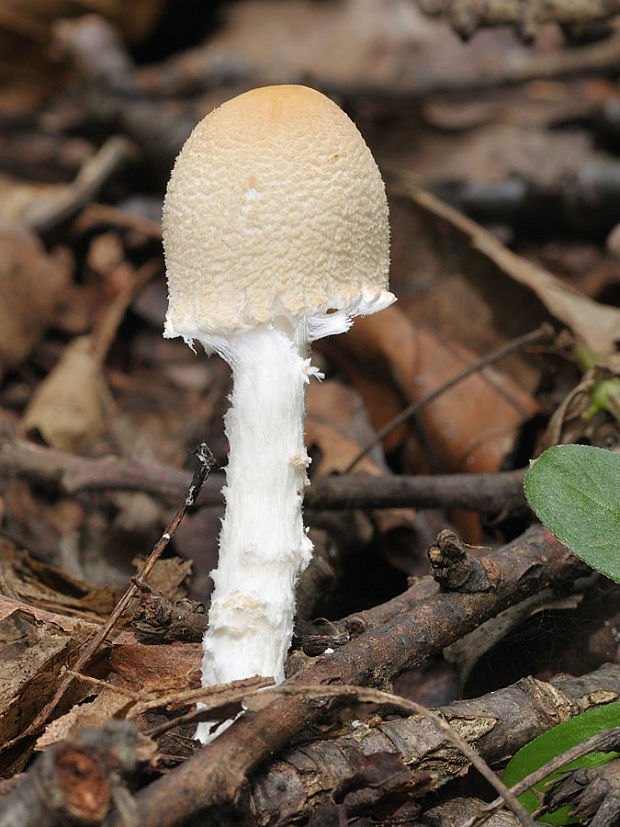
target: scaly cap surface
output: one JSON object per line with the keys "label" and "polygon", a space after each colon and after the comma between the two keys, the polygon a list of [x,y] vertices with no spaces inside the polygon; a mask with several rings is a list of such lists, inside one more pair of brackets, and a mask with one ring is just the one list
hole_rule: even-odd
{"label": "scaly cap surface", "polygon": [[169,291],[169,304],[165,335],[192,338],[227,335],[286,316],[294,320],[341,308],[351,315],[378,311],[394,300],[388,291],[389,245],[388,211],[384,185],[374,159],[355,125],[336,104],[313,88],[286,85],[254,89],[227,102],[210,113],[195,128],[176,160],[165,198],[163,235]]}

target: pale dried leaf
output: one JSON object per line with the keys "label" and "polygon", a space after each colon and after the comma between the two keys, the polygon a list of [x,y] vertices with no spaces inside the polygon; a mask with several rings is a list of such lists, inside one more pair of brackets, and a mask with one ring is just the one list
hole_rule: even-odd
{"label": "pale dried leaf", "polygon": [[79,452],[87,442],[106,432],[112,408],[111,397],[102,377],[99,364],[93,354],[90,337],[82,337],[71,342],[67,347],[60,361],[37,389],[25,413],[22,423],[26,434],[39,433],[51,447],[70,452]]}
{"label": "pale dried leaf", "polygon": [[52,324],[68,296],[69,284],[72,267],[69,257],[60,250],[52,254],[47,254],[36,237],[23,228],[0,222],[0,378],[6,370],[17,366],[27,357],[39,341],[48,326]]}
{"label": "pale dried leaf", "polygon": [[612,353],[620,337],[620,309],[598,303],[572,289],[543,268],[512,252],[490,233],[478,224],[431,194],[420,189],[405,177],[401,177],[396,189],[413,199],[417,205],[442,219],[467,236],[472,247],[490,260],[504,273],[533,292],[552,315],[566,325],[592,349],[603,356]]}
{"label": "pale dried leaf", "polygon": [[62,740],[71,739],[81,727],[102,728],[109,719],[117,716],[131,701],[126,694],[121,693],[111,688],[102,688],[93,700],[73,707],[69,712],[51,722],[36,741],[35,749],[43,750]]}
{"label": "pale dried leaf", "polygon": [[87,629],[76,624],[70,633],[53,623],[37,621],[29,612],[17,609],[0,620],[0,656],[3,666],[2,679],[0,683],[0,739],[2,743],[18,735],[30,722],[55,689],[61,669],[74,657],[77,649],[84,644]]}

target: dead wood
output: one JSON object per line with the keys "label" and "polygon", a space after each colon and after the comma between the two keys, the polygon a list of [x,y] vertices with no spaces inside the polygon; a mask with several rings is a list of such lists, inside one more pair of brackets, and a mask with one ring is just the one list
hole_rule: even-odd
{"label": "dead wood", "polygon": [[435,543],[428,549],[428,555],[431,566],[431,574],[443,589],[450,591],[470,592],[487,591],[491,586],[488,572],[482,560],[469,553],[465,545],[452,530],[446,529],[440,532]]}
{"label": "dead wood", "polygon": [[[111,457],[93,459],[47,448],[26,441],[14,439],[4,434],[0,446],[0,471],[10,475],[22,477],[36,483],[49,485],[62,493],[71,495],[86,490],[120,490],[141,491],[176,500],[184,494],[192,476],[191,472],[151,462],[145,464],[139,460],[127,460]],[[213,475],[216,479],[210,478],[200,495],[202,503],[220,501],[219,491],[223,482],[220,475]]]}
{"label": "dead wood", "polygon": [[[620,726],[600,732],[566,750],[532,772],[512,787],[511,792],[517,796],[544,780],[548,776],[559,771],[569,764],[578,759],[595,752],[617,752],[620,747]],[[494,801],[488,804],[475,816],[467,820],[461,827],[482,827],[503,805],[503,799],[499,797]],[[549,794],[553,795],[554,787],[549,790]]]}
{"label": "dead wood", "polygon": [[135,725],[121,721],[110,721],[103,730],[87,729],[81,730],[73,742],[63,741],[53,746],[41,755],[12,791],[0,803],[0,827],[55,827],[59,825],[89,825],[101,823],[113,802],[120,800],[114,790],[120,783],[119,775],[132,772],[137,765],[136,748],[138,733]]}
{"label": "dead wood", "polygon": [[[360,474],[327,477],[312,483],[305,491],[305,507],[314,510],[350,510],[358,508],[414,507],[463,508],[488,513],[507,512],[523,508],[525,503],[522,485],[525,468],[513,471],[477,474],[453,474],[430,476],[375,476]],[[109,457],[94,459],[51,449],[4,435],[0,440],[0,471],[8,474],[51,486],[62,493],[70,495],[89,490],[119,490],[140,491],[169,499],[177,499],[183,495],[191,479],[191,472],[158,463]],[[200,494],[199,506],[220,505],[223,474],[213,472]]]}
{"label": "dead wood", "polygon": [[[566,773],[546,792],[543,801],[545,808],[552,810],[569,805],[571,817],[582,819],[591,819],[588,823],[596,827],[613,827],[620,822],[620,759],[615,759],[601,766],[589,768],[581,767]],[[617,738],[616,743],[608,748],[618,750]]]}
{"label": "dead wood", "polygon": [[[586,567],[540,526],[535,526],[491,557],[483,558],[492,587],[487,591],[473,594],[439,593],[385,623],[362,634],[331,654],[321,656],[294,674],[284,685],[288,689],[302,686],[340,683],[385,686],[404,669],[414,667],[510,605],[553,584],[565,586],[586,571]],[[239,803],[242,791],[246,790],[246,777],[264,760],[283,748],[294,735],[323,716],[329,702],[306,698],[300,693],[276,699],[260,711],[246,713],[207,747],[200,750],[184,763],[140,792],[136,798],[138,821],[144,827],[173,827],[196,813],[217,805]],[[115,814],[107,821],[108,827],[120,827],[119,817]]]}
{"label": "dead wood", "polygon": [[204,604],[185,597],[172,601],[149,588],[147,584],[143,584],[140,589],[139,604],[135,610],[132,624],[138,634],[138,639],[143,638],[160,641],[170,641],[175,640],[187,642],[195,642],[201,640],[207,625],[207,618]]}
{"label": "dead wood", "polygon": [[[479,799],[460,797],[456,796],[426,811],[420,820],[420,824],[426,827],[452,827],[456,824],[460,826],[467,818],[484,811],[485,802]],[[512,813],[505,811],[500,811],[492,815],[487,822],[487,827],[519,827],[518,821]]]}
{"label": "dead wood", "polygon": [[566,26],[583,25],[605,21],[620,13],[620,0],[528,0],[527,4],[519,0],[488,0],[482,3],[477,0],[451,0],[439,3],[434,0],[423,0],[419,4],[422,10],[429,14],[441,15],[463,39],[467,39],[480,29],[486,27],[512,25],[519,36],[527,40],[531,39],[540,25],[555,22]]}
{"label": "dead wood", "polygon": [[509,512],[525,506],[522,482],[525,468],[513,471],[483,474],[460,474],[429,476],[387,476],[379,478],[368,475],[356,474],[328,477],[312,483],[305,493],[305,506],[310,509],[340,509],[399,507],[465,508],[486,513],[497,513],[505,508]]}
{"label": "dead wood", "polygon": [[[391,720],[381,720],[375,715],[369,719],[353,721],[337,738],[317,741],[289,751],[257,778],[252,787],[250,798],[253,816],[262,824],[281,825],[306,817],[323,800],[330,798],[345,805],[345,813],[349,819],[357,812],[362,800],[365,806],[398,802],[397,792],[388,785],[375,784],[371,795],[366,782],[357,775],[361,756],[368,761],[374,756],[388,754],[392,757],[392,770],[410,771],[409,793],[421,795],[467,773],[470,763],[429,721],[417,715]],[[561,676],[544,683],[529,676],[510,686],[473,700],[459,701],[437,710],[489,764],[499,765],[541,733],[589,708],[615,700],[620,696],[620,665],[606,664],[592,674],[577,678]]]}
{"label": "dead wood", "polygon": [[32,229],[40,233],[45,233],[76,214],[84,205],[92,200],[103,185],[128,159],[132,153],[132,147],[128,140],[122,136],[112,136],[106,141],[93,158],[86,162],[73,183],[52,196],[43,197],[33,202],[24,214],[24,223]]}

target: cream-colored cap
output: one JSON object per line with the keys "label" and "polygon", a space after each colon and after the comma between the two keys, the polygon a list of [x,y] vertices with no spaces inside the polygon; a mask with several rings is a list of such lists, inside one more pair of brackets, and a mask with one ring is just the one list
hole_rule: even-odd
{"label": "cream-colored cap", "polygon": [[254,89],[223,104],[199,122],[177,157],[164,202],[163,236],[170,300],[164,335],[199,339],[201,335],[226,335],[286,316],[296,319],[342,308],[351,315],[374,312],[394,301],[388,290],[389,246],[388,211],[384,185],[373,157],[355,125],[339,107],[323,94],[304,86],[286,85]]}

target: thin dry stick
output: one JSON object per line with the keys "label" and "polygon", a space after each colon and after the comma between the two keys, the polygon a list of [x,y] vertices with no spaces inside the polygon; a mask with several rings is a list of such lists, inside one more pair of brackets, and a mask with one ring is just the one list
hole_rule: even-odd
{"label": "thin dry stick", "polygon": [[160,257],[147,261],[137,270],[131,283],[119,292],[112,302],[100,323],[92,335],[93,347],[93,355],[98,365],[102,365],[113,342],[120,324],[128,307],[139,292],[152,278],[162,272],[163,265]]}
{"label": "thin dry stick", "polygon": [[366,444],[360,452],[347,467],[344,472],[346,474],[350,473],[360,460],[364,457],[380,442],[394,430],[413,416],[435,399],[471,375],[498,361],[517,350],[532,344],[549,340],[555,334],[551,325],[545,322],[538,328],[511,341],[472,364],[426,396],[407,407],[378,432],[373,439]]}
{"label": "thin dry stick", "polygon": [[79,211],[80,207],[93,199],[101,187],[121,165],[129,159],[134,151],[132,142],[123,136],[115,135],[108,138],[94,156],[85,162],[74,181],[51,197],[38,199],[30,204],[22,218],[30,228],[40,233],[47,232]]}
{"label": "thin dry stick", "polygon": [[[554,758],[528,775],[510,788],[510,792],[516,797],[568,764],[592,752],[604,752],[617,751],[620,746],[620,726],[598,733]],[[487,805],[482,812],[462,825],[462,827],[480,827],[504,805],[504,799],[500,797]]]}
{"label": "thin dry stick", "polygon": [[260,676],[253,677],[232,682],[228,684],[186,691],[167,698],[160,698],[142,705],[139,711],[142,713],[146,710],[165,706],[170,707],[171,703],[187,705],[199,703],[189,712],[175,717],[149,729],[144,732],[147,737],[155,738],[172,729],[187,724],[194,724],[201,721],[214,720],[216,716],[223,721],[232,715],[221,710],[226,706],[238,705],[240,710],[242,702],[259,690],[274,685],[274,679]]}
{"label": "thin dry stick", "polygon": [[65,674],[53,697],[41,710],[24,732],[3,745],[1,752],[26,737],[33,735],[44,725],[70,686],[76,678],[76,674],[83,671],[113,628],[150,573],[176,531],[186,512],[193,505],[200,490],[216,461],[213,455],[205,443],[201,443],[195,453],[199,464],[193,476],[184,501],[179,507],[169,522],[165,531],[157,542],[139,574],[131,579],[131,583],[100,630],[97,632],[80,657]]}
{"label": "thin dry stick", "polygon": [[529,813],[517,799],[513,792],[506,787],[483,759],[456,731],[450,724],[436,713],[414,701],[408,700],[384,691],[351,685],[341,685],[339,686],[282,686],[271,689],[266,689],[256,694],[262,702],[266,695],[279,694],[302,694],[307,696],[343,698],[341,696],[349,696],[363,702],[389,705],[408,714],[416,714],[432,722],[447,739],[451,743],[462,753],[486,780],[498,792],[502,799],[524,827],[535,827],[535,823]]}

